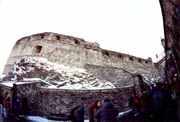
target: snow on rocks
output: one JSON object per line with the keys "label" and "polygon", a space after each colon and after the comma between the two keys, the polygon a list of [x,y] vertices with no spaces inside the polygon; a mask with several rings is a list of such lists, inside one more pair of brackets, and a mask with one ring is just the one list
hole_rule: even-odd
{"label": "snow on rocks", "polygon": [[93,74],[88,72],[86,69],[69,66],[56,64],[57,63],[53,63],[44,58],[24,58],[14,64],[14,69],[8,73],[8,75],[3,78],[3,81],[22,81],[27,78],[39,78],[46,82],[50,84],[51,85],[47,88],[53,88],[72,89],[102,89],[115,88],[115,87],[111,82],[103,80],[103,81],[96,78]]}

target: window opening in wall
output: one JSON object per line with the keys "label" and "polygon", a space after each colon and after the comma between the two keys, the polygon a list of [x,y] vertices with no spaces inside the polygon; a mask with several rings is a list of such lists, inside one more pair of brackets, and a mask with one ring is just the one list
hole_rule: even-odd
{"label": "window opening in wall", "polygon": [[107,52],[104,53],[106,54],[104,55],[109,56],[109,53]]}
{"label": "window opening in wall", "polygon": [[57,40],[60,40],[60,36],[58,34],[56,37]]}
{"label": "window opening in wall", "polygon": [[123,58],[123,56],[122,55],[118,55],[119,58]]}
{"label": "window opening in wall", "polygon": [[29,42],[30,38],[30,37],[27,38]]}
{"label": "window opening in wall", "polygon": [[40,34],[40,39],[43,39],[44,37],[44,35],[42,34]]}
{"label": "window opening in wall", "polygon": [[141,63],[142,63],[142,60],[140,59],[137,60]]}
{"label": "window opening in wall", "polygon": [[132,61],[133,61],[133,58],[131,57],[128,58]]}
{"label": "window opening in wall", "polygon": [[148,61],[145,61],[145,63],[148,63]]}
{"label": "window opening in wall", "polygon": [[80,44],[79,40],[75,39],[74,40],[75,44]]}
{"label": "window opening in wall", "polygon": [[42,49],[42,46],[36,46],[35,48],[35,52],[38,53],[40,53]]}

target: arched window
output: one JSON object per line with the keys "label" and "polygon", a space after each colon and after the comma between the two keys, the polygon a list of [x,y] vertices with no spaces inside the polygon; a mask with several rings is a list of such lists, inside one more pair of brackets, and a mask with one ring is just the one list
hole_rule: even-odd
{"label": "arched window", "polygon": [[25,97],[24,97],[21,102],[21,109],[24,115],[30,114],[29,113],[28,99]]}

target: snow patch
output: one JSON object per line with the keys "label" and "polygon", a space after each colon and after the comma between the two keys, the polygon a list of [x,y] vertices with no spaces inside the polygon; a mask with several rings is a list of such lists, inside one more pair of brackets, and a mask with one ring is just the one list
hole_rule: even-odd
{"label": "snow patch", "polygon": [[[108,81],[99,79],[87,70],[86,69],[69,66],[56,64],[57,63],[53,63],[44,58],[39,58],[24,58],[14,64],[14,68],[12,72],[10,73],[11,75],[10,80],[15,81],[32,81],[30,82],[38,81],[42,81],[47,83],[50,84],[45,87],[50,88],[69,89],[109,89],[116,88],[114,84]],[[33,77],[38,77],[36,78],[31,78]]]}
{"label": "snow patch", "polygon": [[[25,117],[26,119],[34,122],[63,122],[65,121],[61,121],[49,120],[45,118],[37,116],[29,116]],[[89,120],[85,120],[84,122],[89,122]]]}

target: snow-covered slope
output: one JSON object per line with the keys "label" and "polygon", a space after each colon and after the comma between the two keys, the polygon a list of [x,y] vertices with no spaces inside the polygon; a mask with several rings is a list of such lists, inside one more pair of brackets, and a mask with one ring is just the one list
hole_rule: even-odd
{"label": "snow-covered slope", "polygon": [[115,86],[111,83],[107,81],[104,80],[104,81],[98,79],[91,73],[90,73],[85,69],[56,64],[49,61],[43,58],[23,58],[18,62],[14,64],[14,69],[8,73],[8,75],[3,78],[4,82],[5,80],[12,81],[21,81],[25,78],[39,78],[51,84],[52,85],[48,87],[50,88],[54,88],[73,89],[100,89],[115,88]]}

